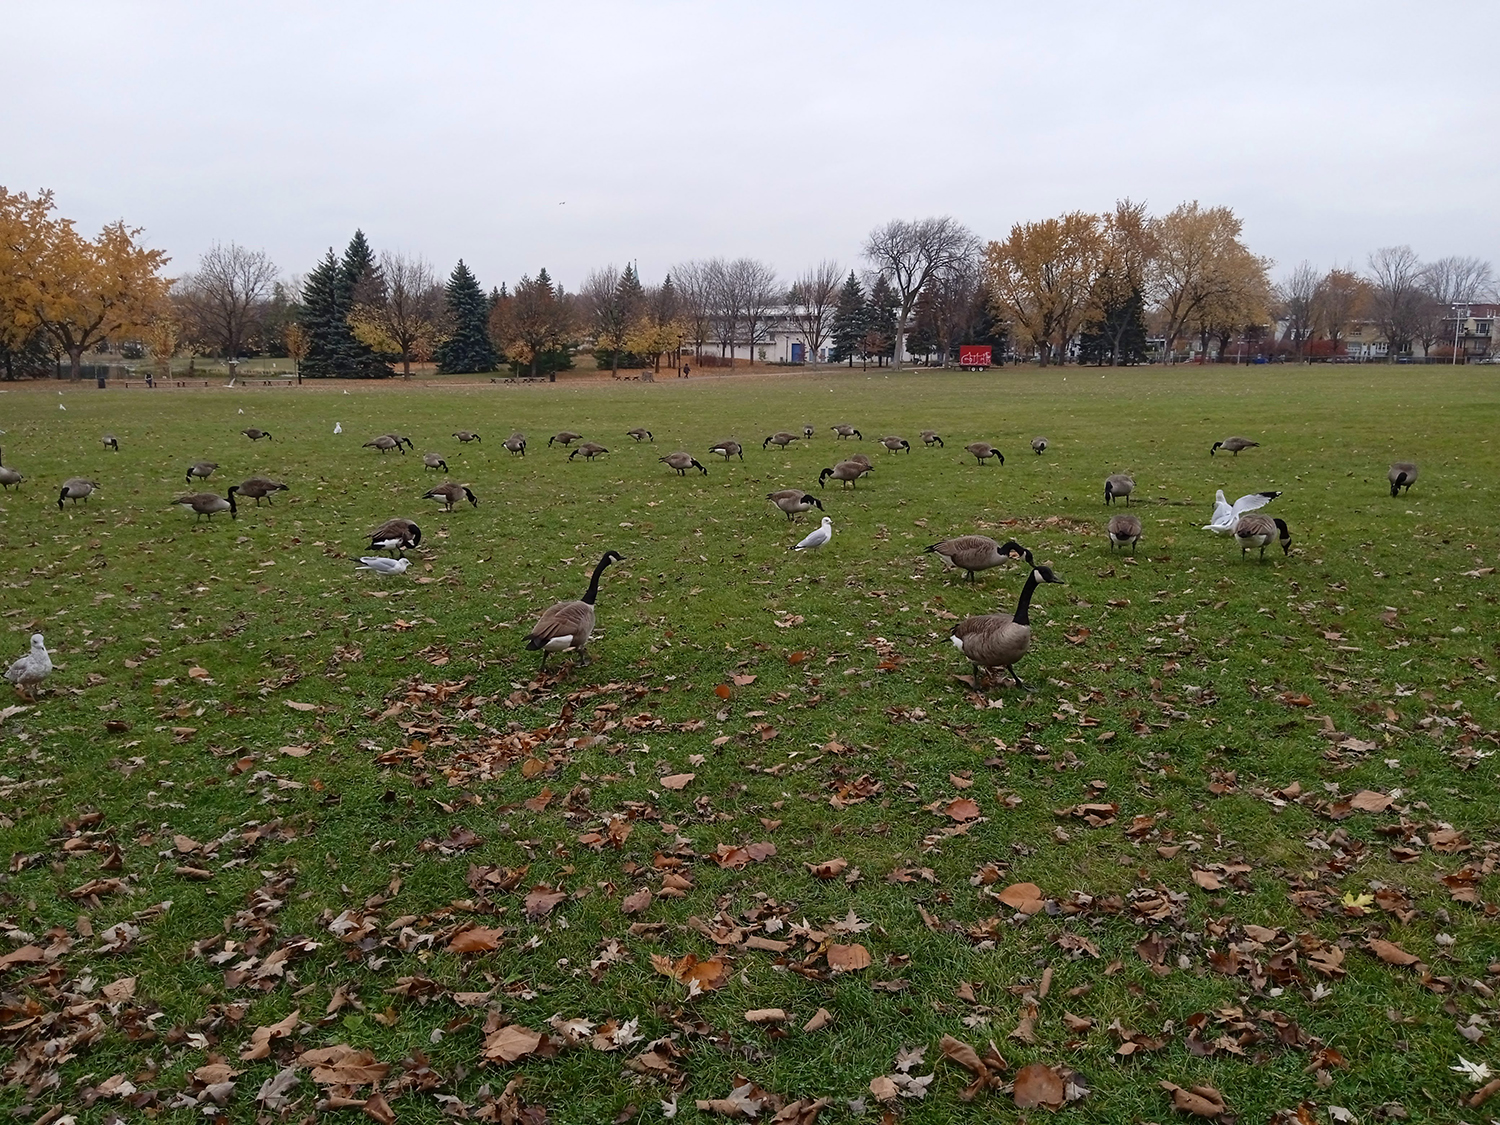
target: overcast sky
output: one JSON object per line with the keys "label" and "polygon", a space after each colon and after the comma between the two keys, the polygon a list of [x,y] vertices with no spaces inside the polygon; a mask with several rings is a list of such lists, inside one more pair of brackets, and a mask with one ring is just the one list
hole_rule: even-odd
{"label": "overcast sky", "polygon": [[13,190],[55,189],[60,210],[88,231],[121,217],[174,257],[171,273],[187,271],[215,240],[266,250],[286,275],[301,273],[360,226],[377,248],[421,252],[444,273],[462,256],[487,287],[544,267],[573,289],[593,266],[637,260],[648,281],[686,257],[760,256],[787,276],[824,257],[855,266],[865,232],[889,218],[951,214],[985,238],[1002,237],[1013,223],[1135,198],[1162,212],[1188,198],[1235,208],[1252,249],[1277,260],[1277,274],[1301,260],[1361,266],[1371,248],[1407,242],[1426,258],[1473,253],[1500,263],[1500,66],[1493,7],[1440,2],[1282,3],[887,3],[874,0],[729,3],[147,3],[8,3],[0,117],[0,183]]}

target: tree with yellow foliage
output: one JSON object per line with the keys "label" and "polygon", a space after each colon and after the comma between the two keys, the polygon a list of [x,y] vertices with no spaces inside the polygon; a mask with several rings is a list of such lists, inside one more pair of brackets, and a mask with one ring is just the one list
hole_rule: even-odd
{"label": "tree with yellow foliage", "polygon": [[986,279],[992,292],[996,315],[1012,320],[1019,335],[1036,346],[1042,365],[1066,359],[1066,347],[1090,312],[1090,300],[1101,262],[1104,247],[1099,216],[1074,211],[1060,217],[1033,223],[1015,224],[1005,242],[990,242],[984,253]]}
{"label": "tree with yellow foliage", "polygon": [[164,313],[154,318],[145,328],[143,334],[143,342],[157,363],[160,376],[164,380],[170,377],[170,361],[182,345],[182,331],[180,322],[170,313]]}
{"label": "tree with yellow foliage", "polygon": [[1253,255],[1241,242],[1242,223],[1228,206],[1205,208],[1196,201],[1182,204],[1150,225],[1154,251],[1149,286],[1154,302],[1169,361],[1176,342],[1194,327],[1209,336],[1237,321],[1241,326],[1262,315],[1269,295],[1268,269],[1271,261]]}

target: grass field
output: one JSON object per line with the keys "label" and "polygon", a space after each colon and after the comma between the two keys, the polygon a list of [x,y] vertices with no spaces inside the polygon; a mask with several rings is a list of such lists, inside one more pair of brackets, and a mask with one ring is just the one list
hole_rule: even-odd
{"label": "grass field", "polygon": [[[56,1105],[82,1122],[301,1119],[322,1105],[400,1122],[697,1120],[758,1107],[762,1119],[834,1122],[1013,1119],[1018,1098],[1075,1097],[1061,1118],[1121,1123],[1180,1118],[1163,1083],[1214,1087],[1239,1122],[1383,1120],[1486,1121],[1459,1058],[1495,1065],[1497,785],[1496,583],[1500,392],[1488,373],[1366,368],[802,375],[638,384],[115,392],[53,384],[0,392],[0,449],[28,481],[0,498],[0,639],[8,662],[41,630],[58,665],[35,706],[2,719],[0,1106],[32,1121]],[[946,635],[954,616],[1014,608],[1025,571],[1002,566],[969,585],[922,547],[970,530],[1021,541],[1068,582],[1038,591],[1024,692],[999,681],[976,693]],[[591,666],[554,656],[543,679],[523,638],[544,606],[581,594],[601,553],[624,555],[604,576]],[[1290,523],[1294,549],[1242,561],[1235,544],[1202,531],[1215,491],[1285,490],[1267,510]],[[170,504],[198,459],[219,461],[211,490],[263,472],[291,485],[270,505],[199,523]],[[404,577],[353,572],[364,532],[394,514],[416,518],[426,534]],[[1135,559],[1109,552],[1102,480],[1132,470],[1146,536]],[[836,536],[817,556],[788,553],[811,523],[790,524],[763,496],[793,485],[821,494]],[[444,477],[421,464],[437,450],[481,501],[446,514],[419,496]],[[817,472],[857,448],[878,466],[854,491],[816,487]],[[594,464],[545,443],[565,427],[611,448]],[[944,1035],[1004,1057],[974,1082]],[[58,511],[56,489],[73,474],[102,483],[92,500]],[[1396,458],[1420,463],[1420,483],[1392,500],[1384,472]],[[392,428],[414,438],[414,455],[378,454],[360,444]],[[655,459],[681,447],[710,468],[681,479]],[[764,436],[809,422],[816,438],[762,453]],[[963,444],[995,441],[1007,464],[977,467]],[[1230,433],[1263,443],[1235,458],[1207,451]],[[727,466],[706,447],[732,435],[750,447]],[[524,460],[500,448],[512,428],[531,438]],[[829,426],[847,420],[868,440],[836,443]],[[885,432],[913,441],[909,456],[873,444]]]}

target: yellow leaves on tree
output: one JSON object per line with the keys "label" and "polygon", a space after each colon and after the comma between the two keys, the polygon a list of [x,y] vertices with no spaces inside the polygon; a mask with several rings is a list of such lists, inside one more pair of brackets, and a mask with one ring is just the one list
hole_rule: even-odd
{"label": "yellow leaves on tree", "polygon": [[1036,348],[1044,366],[1060,354],[1085,319],[1103,251],[1100,217],[1079,211],[1040,222],[1014,224],[1006,241],[990,243],[985,251],[985,267],[999,315],[1012,319],[1018,332]]}

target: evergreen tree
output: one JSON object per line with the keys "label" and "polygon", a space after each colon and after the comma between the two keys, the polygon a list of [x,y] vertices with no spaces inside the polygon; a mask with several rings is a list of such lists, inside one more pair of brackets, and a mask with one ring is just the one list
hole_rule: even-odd
{"label": "evergreen tree", "polygon": [[866,308],[866,339],[869,343],[866,350],[867,357],[873,355],[881,361],[894,355],[897,330],[897,315],[900,305],[899,296],[882,274],[877,279],[870,292]]}
{"label": "evergreen tree", "polygon": [[454,269],[445,288],[445,302],[452,333],[437,351],[438,371],[445,373],[490,372],[498,369],[500,357],[488,334],[489,300],[469,268],[460,260]]}
{"label": "evergreen tree", "polygon": [[1145,362],[1148,357],[1144,299],[1139,287],[1132,287],[1128,295],[1105,306],[1098,317],[1085,324],[1080,335],[1080,362],[1101,365],[1131,365]]}
{"label": "evergreen tree", "polygon": [[387,358],[357,338],[348,322],[349,315],[358,304],[377,306],[385,304],[386,294],[385,279],[374,253],[362,231],[357,229],[346,250],[340,265],[341,296],[343,303],[343,325],[345,336],[342,346],[346,357],[346,376],[360,378],[384,378],[394,373]]}
{"label": "evergreen tree", "polygon": [[845,361],[852,367],[853,358],[860,353],[861,343],[866,330],[865,317],[865,294],[862,286],[852,270],[840,291],[836,308],[831,324],[830,337],[832,345],[831,362]]}
{"label": "evergreen tree", "polygon": [[340,264],[331,247],[322,261],[303,281],[301,322],[307,334],[307,352],[300,365],[301,375],[310,378],[343,376],[347,357],[346,338],[353,340],[347,325],[347,309],[343,307]]}
{"label": "evergreen tree", "polygon": [[[1004,319],[996,315],[993,291],[982,281],[976,290],[965,342],[976,344],[989,344],[992,348],[993,362],[998,366],[1003,366],[1003,359],[1009,348],[1009,326]],[[956,345],[949,359],[956,361],[958,357]]]}

